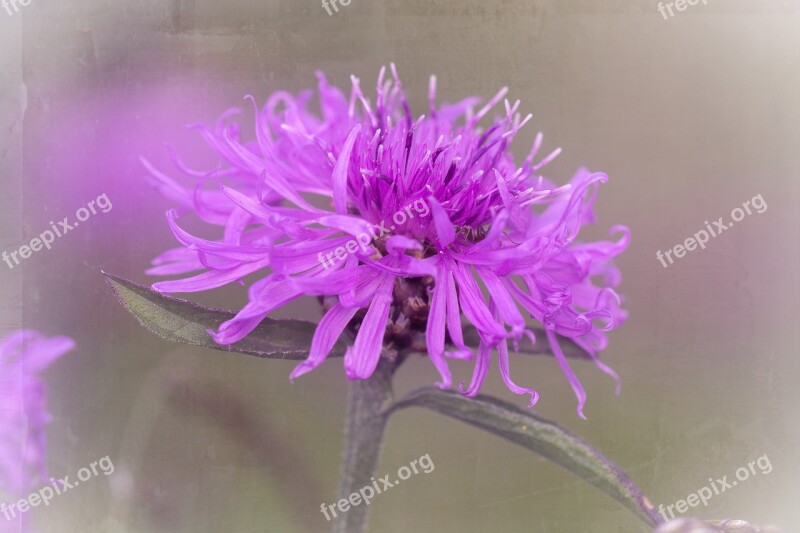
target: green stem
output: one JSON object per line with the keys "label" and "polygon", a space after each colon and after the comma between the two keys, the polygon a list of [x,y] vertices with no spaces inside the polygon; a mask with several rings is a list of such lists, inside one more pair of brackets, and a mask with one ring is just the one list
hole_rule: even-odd
{"label": "green stem", "polygon": [[[369,379],[352,381],[349,388],[343,457],[337,501],[346,500],[364,486],[372,485],[372,478],[375,474],[381,450],[384,431],[387,419],[385,409],[392,400],[391,379],[398,364],[381,358],[377,369]],[[333,520],[332,533],[362,533],[366,531],[369,507],[362,502],[356,506],[352,506],[344,513],[336,506],[337,517]]]}

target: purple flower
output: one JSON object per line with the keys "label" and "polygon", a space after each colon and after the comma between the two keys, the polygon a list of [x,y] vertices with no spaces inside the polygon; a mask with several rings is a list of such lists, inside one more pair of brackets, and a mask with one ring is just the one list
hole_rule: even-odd
{"label": "purple flower", "polygon": [[[193,195],[148,165],[163,190],[202,219],[223,227],[221,239],[211,240],[195,237],[179,227],[177,210],[168,212],[169,225],[183,247],[156,258],[152,274],[200,272],[184,279],[153,284],[161,292],[195,292],[220,287],[256,272],[264,276],[249,287],[249,302],[213,335],[217,343],[232,344],[246,336],[272,311],[301,296],[318,296],[326,309],[312,342],[309,358],[292,371],[291,380],[321,365],[345,329],[356,336],[343,361],[349,379],[367,379],[377,366],[383,347],[406,349],[424,336],[427,353],[440,375],[439,387],[453,385],[447,358],[474,359],[472,382],[458,386],[468,397],[477,394],[489,370],[492,351],[496,349],[501,376],[510,390],[537,402],[537,391],[517,385],[510,376],[509,340],[514,349],[523,335],[535,340],[524,315],[530,315],[544,326],[546,339],[576,395],[581,418],[586,395],[559,346],[558,336],[569,337],[586,350],[601,370],[619,379],[597,356],[607,345],[606,333],[627,318],[614,289],[622,279],[611,261],[627,247],[630,233],[624,226],[613,226],[617,241],[580,242],[577,238],[583,225],[594,222],[592,208],[600,184],[607,181],[606,175],[580,169],[568,184],[558,187],[541,172],[560,150],[537,160],[543,137],[538,133],[527,157],[517,165],[508,147],[531,117],[518,114],[519,102],[504,101],[505,88],[476,111],[478,97],[438,106],[436,102],[436,78],[431,78],[427,114],[413,117],[394,66],[389,80],[381,69],[374,104],[366,98],[354,76],[349,98],[318,74],[319,114],[308,109],[312,93],[275,93],[256,114],[256,140],[247,144],[239,139],[238,127],[220,122],[215,129],[200,127],[205,139],[222,163],[208,172],[189,171],[176,157],[179,168],[199,181]],[[462,316],[479,331],[480,343],[475,352],[463,343]],[[503,101],[504,110],[490,122],[490,112]]]}
{"label": "purple flower", "polygon": [[74,342],[66,337],[46,338],[36,331],[28,330],[19,330],[0,340],[0,492],[25,497],[29,492],[49,483],[46,467],[46,440],[45,427],[50,419],[46,409],[46,388],[39,375],[49,364],[74,347]]}

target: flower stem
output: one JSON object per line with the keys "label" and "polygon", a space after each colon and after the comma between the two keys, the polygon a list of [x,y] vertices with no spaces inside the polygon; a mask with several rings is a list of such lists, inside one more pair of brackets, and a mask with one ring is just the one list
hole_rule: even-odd
{"label": "flower stem", "polygon": [[[397,364],[381,358],[378,367],[369,379],[352,381],[349,388],[344,447],[337,501],[349,499],[350,495],[373,483],[372,478],[375,474],[381,450],[384,431],[387,419],[385,409],[392,400],[391,380]],[[369,508],[362,500],[358,506],[351,506],[347,512],[343,512],[337,507],[332,529],[333,533],[362,533],[366,531]]]}

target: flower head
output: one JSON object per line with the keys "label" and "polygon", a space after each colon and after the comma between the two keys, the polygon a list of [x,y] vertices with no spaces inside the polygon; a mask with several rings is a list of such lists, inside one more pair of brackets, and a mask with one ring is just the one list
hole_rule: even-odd
{"label": "flower head", "polygon": [[[535,390],[517,385],[510,377],[509,340],[513,349],[524,335],[536,341],[526,322],[526,314],[540,322],[557,361],[577,395],[581,417],[586,394],[559,346],[558,336],[569,337],[585,349],[601,370],[617,377],[597,356],[607,343],[606,333],[626,318],[614,289],[621,277],[610,261],[627,247],[630,235],[626,227],[614,226],[619,240],[583,243],[576,240],[583,225],[594,221],[592,209],[599,184],[607,181],[605,174],[579,170],[568,184],[558,187],[541,171],[561,150],[538,159],[543,137],[538,133],[527,157],[517,165],[508,147],[531,117],[518,114],[519,102],[508,102],[505,88],[478,109],[478,97],[444,105],[436,104],[436,77],[430,79],[428,113],[414,117],[393,64],[390,77],[381,69],[373,105],[353,76],[349,99],[318,73],[319,114],[308,109],[312,93],[275,93],[257,113],[255,142],[241,142],[237,126],[219,123],[215,129],[201,127],[201,132],[222,163],[219,168],[196,173],[177,161],[181,170],[199,179],[193,195],[150,166],[152,177],[186,209],[193,209],[201,218],[223,228],[221,239],[209,240],[190,235],[178,225],[178,211],[168,212],[169,225],[183,247],[158,257],[150,274],[202,272],[184,279],[153,284],[161,292],[194,292],[220,287],[257,271],[265,276],[249,287],[249,303],[212,335],[219,344],[239,342],[273,310],[301,296],[314,295],[323,302],[325,313],[316,330],[309,355],[291,374],[292,380],[322,364],[338,338],[346,329],[356,336],[343,361],[349,379],[367,379],[375,369],[384,348],[408,349],[421,336],[444,389],[453,385],[447,358],[474,359],[472,382],[458,387],[468,397],[477,394],[489,370],[492,351],[496,349],[501,376],[511,392],[530,396],[532,406],[539,397]],[[475,351],[463,343],[462,316],[478,331],[480,342]],[[502,101],[501,113],[489,120]]]}
{"label": "flower head", "polygon": [[36,331],[28,330],[19,330],[0,340],[0,492],[24,496],[30,491],[48,482],[46,466],[46,439],[45,428],[50,419],[46,409],[46,388],[39,375],[49,364],[74,347],[74,342],[66,337],[46,338]]}

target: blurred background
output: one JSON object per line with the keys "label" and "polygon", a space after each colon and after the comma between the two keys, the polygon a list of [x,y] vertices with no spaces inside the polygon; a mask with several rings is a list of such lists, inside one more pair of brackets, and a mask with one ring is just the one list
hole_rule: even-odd
{"label": "blurred background", "polygon": [[[585,236],[600,239],[614,223],[632,228],[632,246],[619,260],[630,321],[614,333],[604,359],[623,376],[622,395],[615,397],[613,382],[589,364],[575,365],[589,395],[585,422],[576,417],[574,396],[553,359],[514,359],[514,379],[543,395],[535,411],[584,437],[627,471],[656,504],[670,504],[766,454],[774,470],[753,477],[691,512],[703,518],[736,518],[800,530],[799,375],[800,307],[800,2],[791,0],[709,0],[665,20],[652,0],[356,0],[330,17],[318,0],[133,0],[125,3],[102,0],[35,1],[10,15],[0,9],[0,249],[11,251],[105,192],[113,205],[12,270],[0,263],[1,335],[21,326],[74,337],[78,348],[48,370],[50,472],[60,478],[108,455],[116,468],[30,512],[37,531],[184,532],[324,531],[328,526],[318,506],[335,498],[347,384],[339,359],[289,385],[292,364],[167,344],[142,329],[115,300],[100,276],[100,268],[146,284],[149,260],[174,243],[163,214],[171,205],[144,182],[140,154],[164,169],[172,168],[162,142],[169,141],[197,167],[210,162],[202,141],[183,124],[214,121],[229,106],[243,106],[244,133],[250,137],[247,93],[262,101],[273,91],[315,87],[314,70],[324,70],[338,86],[348,87],[351,73],[371,88],[380,66],[395,61],[416,114],[423,112],[429,74],[438,74],[440,102],[475,94],[487,98],[505,84],[534,118],[514,151],[521,157],[538,130],[545,132],[545,150],[565,148],[548,173],[563,184],[580,164],[610,174],[596,204],[599,222]],[[604,495],[561,469],[507,442],[431,413],[409,409],[390,421],[380,472],[389,473],[428,453],[436,471],[413,477],[372,502],[371,531],[518,532],[643,531],[635,517]],[[760,193],[767,207],[665,269],[655,257]],[[429,361],[413,360],[402,367],[395,386],[399,393],[438,379]],[[232,287],[193,297],[194,301],[236,309],[246,300],[245,288]],[[317,303],[310,299],[284,309],[274,316],[318,319]],[[523,406],[523,400],[506,391],[494,367],[484,391]],[[470,363],[453,364],[456,380],[470,376]]]}

